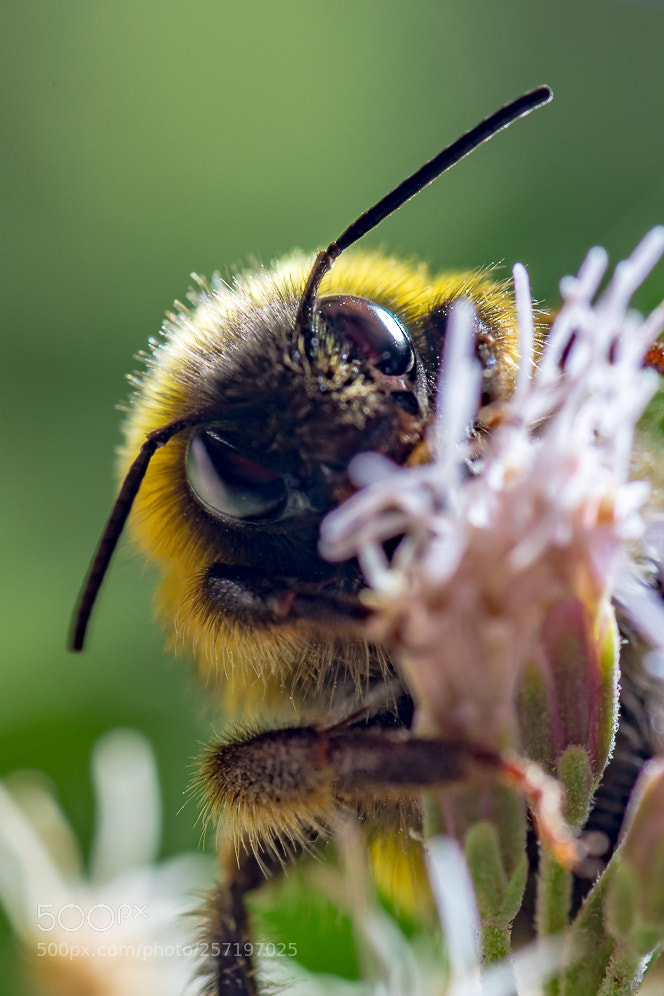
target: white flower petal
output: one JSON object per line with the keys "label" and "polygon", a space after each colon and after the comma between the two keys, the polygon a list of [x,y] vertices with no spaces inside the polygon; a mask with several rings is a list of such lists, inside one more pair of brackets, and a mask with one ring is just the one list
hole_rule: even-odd
{"label": "white flower petal", "polygon": [[427,842],[426,855],[429,881],[432,887],[445,942],[450,966],[452,987],[463,979],[465,996],[482,993],[479,981],[480,949],[479,941],[480,924],[471,877],[460,845],[451,838],[439,836]]}
{"label": "white flower petal", "polygon": [[0,899],[20,938],[25,939],[36,929],[36,915],[40,904],[49,904],[58,909],[71,899],[71,894],[67,883],[60,875],[47,850],[30,824],[0,781]]}
{"label": "white flower petal", "polygon": [[156,857],[160,840],[161,813],[158,775],[153,751],[146,739],[135,730],[113,730],[96,743],[92,761],[93,781],[95,790],[97,819],[91,855],[91,877],[93,881],[105,881],[129,867],[151,863]]}

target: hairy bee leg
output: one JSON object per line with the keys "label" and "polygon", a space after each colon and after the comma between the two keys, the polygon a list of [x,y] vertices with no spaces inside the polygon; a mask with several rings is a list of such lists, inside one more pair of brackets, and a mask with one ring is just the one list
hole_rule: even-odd
{"label": "hairy bee leg", "polygon": [[203,939],[207,951],[206,960],[201,973],[205,981],[204,993],[208,996],[258,996],[252,955],[253,947],[249,930],[246,902],[247,894],[262,885],[270,873],[281,870],[283,859],[276,853],[259,861],[252,852],[242,856],[228,872],[228,880],[214,889],[209,898],[204,924]]}
{"label": "hairy bee leg", "polygon": [[248,737],[232,737],[210,748],[201,765],[199,785],[206,800],[205,817],[218,823],[226,840],[249,843],[260,862],[263,853],[305,844],[312,831],[326,834],[339,807],[359,799],[370,788],[377,798],[408,794],[415,796],[424,789],[466,781],[500,771],[502,760],[497,754],[462,742],[419,738],[358,728],[323,730],[305,727],[269,731]]}
{"label": "hairy bee leg", "polygon": [[[207,798],[207,814],[220,824],[222,847],[234,855],[223,863],[227,869],[226,883],[216,888],[209,899],[204,934],[208,955],[202,971],[206,996],[258,996],[245,900],[247,895],[319,837],[324,837],[340,807],[362,797],[371,786],[377,795],[412,792],[431,786],[466,780],[473,771],[500,768],[499,757],[454,741],[414,739],[387,732],[376,733],[362,728],[320,730],[305,727],[271,731],[244,738],[234,737],[211,747],[203,762],[199,784]],[[234,846],[250,848],[236,862]]]}
{"label": "hairy bee leg", "polygon": [[[510,760],[489,749],[456,740],[417,738],[406,733],[355,727],[323,729],[304,727],[275,730],[244,737],[236,735],[210,747],[201,765],[200,785],[207,797],[207,816],[219,824],[225,846],[248,844],[254,853],[242,858],[238,870],[231,875],[228,889],[216,891],[211,908],[209,936],[227,952],[229,939],[237,945],[226,958],[218,956],[210,965],[208,996],[257,996],[251,959],[242,953],[248,940],[245,895],[297,853],[307,848],[313,836],[327,837],[344,807],[354,813],[369,793],[373,798],[391,800],[419,796],[422,791],[498,778],[514,783],[517,759]],[[529,792],[521,790],[528,801],[538,809]],[[530,768],[543,774],[533,763]]]}

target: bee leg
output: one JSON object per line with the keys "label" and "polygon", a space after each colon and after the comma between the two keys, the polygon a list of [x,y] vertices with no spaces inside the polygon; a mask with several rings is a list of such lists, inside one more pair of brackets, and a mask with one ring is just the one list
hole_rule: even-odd
{"label": "bee leg", "polygon": [[245,737],[234,735],[210,747],[202,762],[199,783],[207,802],[205,815],[218,823],[227,839],[242,844],[248,840],[253,853],[280,855],[281,848],[305,846],[312,832],[326,835],[340,806],[361,797],[366,790],[384,791],[393,799],[395,791],[416,794],[423,789],[458,782],[501,768],[501,759],[495,752],[452,740],[414,738],[407,733],[356,728],[330,728],[298,727],[268,731]]}
{"label": "bee leg", "polygon": [[258,996],[252,955],[253,947],[250,938],[246,905],[246,895],[264,883],[267,875],[281,870],[283,859],[276,854],[262,856],[260,863],[252,852],[242,856],[238,862],[228,862],[229,867],[227,880],[215,888],[210,895],[204,921],[203,940],[207,954],[201,973],[205,981],[204,993],[208,996]]}
{"label": "bee leg", "polygon": [[207,802],[207,815],[219,824],[222,831],[222,865],[226,868],[225,883],[213,892],[208,908],[205,933],[208,955],[203,970],[209,996],[253,996],[257,995],[245,897],[317,839],[326,838],[340,809],[347,806],[353,811],[368,789],[412,792],[414,778],[421,786],[463,780],[476,760],[465,745],[452,742],[417,740],[401,734],[353,729],[320,729],[304,727],[262,732],[252,736],[233,735],[210,747],[201,766],[199,783]]}
{"label": "bee leg", "polygon": [[364,728],[329,728],[298,727],[267,731],[250,736],[232,735],[209,748],[201,767],[199,783],[207,802],[206,816],[218,823],[222,833],[222,865],[226,867],[226,884],[212,893],[207,918],[208,959],[202,973],[207,979],[207,996],[257,996],[245,902],[246,895],[317,840],[328,838],[341,810],[355,812],[369,791],[374,798],[417,797],[422,789],[466,781],[470,777],[495,777],[503,762],[497,754],[454,741],[417,739],[404,732],[376,731]]}

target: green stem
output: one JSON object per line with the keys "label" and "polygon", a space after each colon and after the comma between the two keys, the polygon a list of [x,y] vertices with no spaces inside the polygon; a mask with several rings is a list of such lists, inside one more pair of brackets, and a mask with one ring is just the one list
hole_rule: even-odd
{"label": "green stem", "polygon": [[484,921],[481,925],[482,929],[482,945],[483,961],[485,965],[509,959],[511,952],[511,925],[505,921],[499,922]]}
{"label": "green stem", "polygon": [[606,892],[615,870],[609,865],[591,891],[569,929],[566,944],[566,956],[559,976],[561,996],[593,996],[599,991],[616,947],[616,940],[607,934],[603,908]]}
{"label": "green stem", "polygon": [[611,956],[607,968],[605,977],[598,991],[597,996],[632,996],[637,993],[642,980],[648,959],[637,953],[631,945],[627,943],[618,945]]}
{"label": "green stem", "polygon": [[572,876],[570,872],[562,868],[549,852],[541,848],[540,852],[539,871],[537,887],[536,916],[538,935],[541,938],[560,933],[567,928],[569,921],[569,914],[571,902]]}
{"label": "green stem", "polygon": [[[538,936],[543,939],[552,935],[561,934],[568,926],[571,901],[572,877],[570,872],[562,868],[545,849],[540,848],[539,869],[536,902],[536,920]],[[545,996],[560,996],[560,978],[556,976],[549,979],[545,985]]]}

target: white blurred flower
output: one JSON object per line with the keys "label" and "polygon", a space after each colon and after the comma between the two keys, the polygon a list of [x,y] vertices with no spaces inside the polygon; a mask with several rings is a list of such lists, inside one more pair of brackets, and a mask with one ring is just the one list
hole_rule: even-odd
{"label": "white blurred flower", "polygon": [[192,923],[184,915],[197,905],[197,894],[211,877],[210,860],[202,855],[182,855],[159,864],[155,864],[159,844],[160,810],[157,770],[151,747],[138,732],[119,730],[108,734],[95,746],[92,769],[97,805],[97,822],[88,877],[83,874],[81,857],[74,836],[43,780],[34,773],[10,779],[16,789],[13,794],[0,782],[0,900],[18,937],[35,996],[180,996],[200,990],[193,980],[198,952]]}
{"label": "white blurred flower", "polygon": [[269,983],[270,991],[287,991],[290,996],[543,996],[547,979],[554,975],[560,964],[562,945],[557,938],[528,945],[511,958],[482,969],[478,940],[479,920],[470,873],[460,846],[449,838],[440,836],[428,841],[427,864],[445,944],[445,958],[441,959],[440,949],[422,938],[407,939],[393,919],[375,903],[363,901],[356,895],[352,910],[359,950],[366,965],[362,981],[349,981],[310,973],[300,966],[283,964],[283,958],[263,963],[263,978]]}

